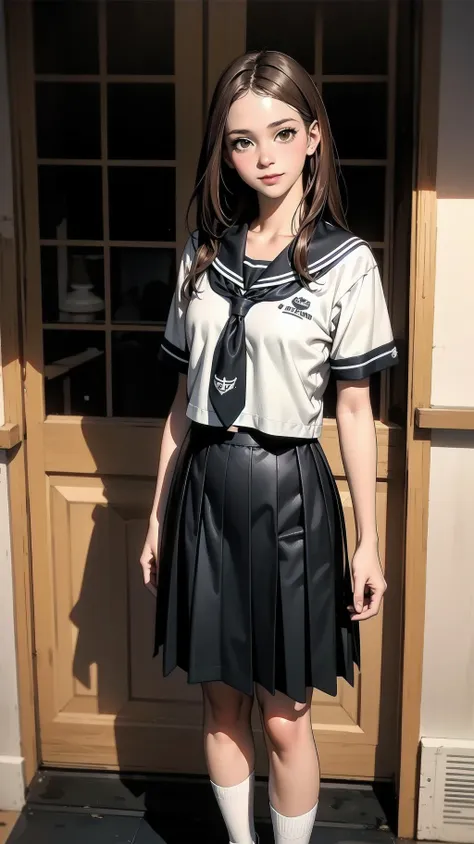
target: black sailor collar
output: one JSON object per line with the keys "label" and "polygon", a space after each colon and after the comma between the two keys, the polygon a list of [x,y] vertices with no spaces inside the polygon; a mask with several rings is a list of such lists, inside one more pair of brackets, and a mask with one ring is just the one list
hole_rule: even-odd
{"label": "black sailor collar", "polygon": [[[350,232],[323,220],[319,220],[308,248],[308,269],[313,279],[317,280],[325,274],[348,254],[364,242]],[[243,265],[245,257],[248,225],[244,223],[230,227],[222,237],[218,253],[211,266],[217,275],[244,291]],[[278,255],[255,276],[251,286],[251,290],[269,290],[293,282],[301,283],[298,273],[292,268],[291,257],[296,240],[292,240]]]}

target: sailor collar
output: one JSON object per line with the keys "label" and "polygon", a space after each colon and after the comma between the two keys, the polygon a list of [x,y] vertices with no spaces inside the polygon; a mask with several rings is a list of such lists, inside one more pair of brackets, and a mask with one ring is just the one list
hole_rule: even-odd
{"label": "sailor collar", "polygon": [[[320,219],[308,247],[308,270],[315,282],[363,242],[350,232]],[[221,239],[218,253],[212,264],[215,273],[242,290],[245,288],[242,270],[244,261],[248,228],[247,223],[230,227]],[[251,287],[258,289],[266,289],[294,282],[302,283],[298,274],[293,268],[291,258],[295,244],[295,239],[271,261],[266,265],[261,265],[261,272],[256,274]]]}

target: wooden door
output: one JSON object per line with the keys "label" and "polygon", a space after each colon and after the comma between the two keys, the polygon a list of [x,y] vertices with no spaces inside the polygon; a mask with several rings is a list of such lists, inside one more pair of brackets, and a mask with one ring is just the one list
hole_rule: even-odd
{"label": "wooden door", "polygon": [[[132,0],[74,3],[15,0],[7,6],[12,79],[18,207],[21,211],[24,290],[25,375],[39,719],[42,762],[46,765],[152,771],[203,772],[200,693],[179,670],[163,681],[160,660],[152,660],[153,598],[143,589],[138,561],[154,487],[161,429],[175,387],[168,374],[157,367],[156,357],[175,277],[176,261],[186,237],[184,218],[202,134],[202,115],[218,73],[234,56],[248,48],[271,46],[292,53],[316,77],[332,116],[351,204],[349,218],[356,232],[370,240],[382,265],[385,288],[394,313],[403,313],[404,276],[396,298],[392,294],[399,265],[394,259],[393,239],[397,61],[397,3],[338,2],[326,3],[213,0]],[[313,719],[324,776],[360,778],[391,777],[396,766],[399,677],[400,613],[403,431],[389,420],[394,388],[386,376],[374,382],[373,397],[377,419],[378,457],[377,507],[382,552],[391,596],[380,616],[362,625],[362,672],[353,688],[341,680],[336,698],[314,692]],[[353,522],[329,396],[323,443],[341,490],[353,546]],[[266,767],[261,736],[258,742],[258,769]],[[361,114],[372,114],[368,124],[354,131]],[[397,339],[404,341],[403,317],[396,324]],[[350,45],[356,27],[360,50]],[[351,29],[340,25],[350,11]]]}

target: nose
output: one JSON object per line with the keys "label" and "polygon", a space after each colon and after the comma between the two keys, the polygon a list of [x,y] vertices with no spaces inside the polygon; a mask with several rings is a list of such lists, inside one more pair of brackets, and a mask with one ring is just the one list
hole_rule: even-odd
{"label": "nose", "polygon": [[260,146],[259,150],[258,163],[257,167],[264,169],[268,168],[270,165],[274,164],[274,156],[269,148],[265,144]]}

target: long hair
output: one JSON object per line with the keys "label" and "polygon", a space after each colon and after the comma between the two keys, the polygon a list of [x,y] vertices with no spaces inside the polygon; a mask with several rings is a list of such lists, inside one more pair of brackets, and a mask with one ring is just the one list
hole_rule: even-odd
{"label": "long hair", "polygon": [[195,290],[198,276],[212,263],[218,252],[220,240],[228,228],[236,224],[249,223],[258,215],[257,195],[223,159],[224,136],[228,113],[233,102],[249,91],[277,99],[295,108],[299,113],[307,129],[314,120],[318,121],[321,138],[319,148],[314,155],[306,157],[303,173],[303,195],[299,227],[296,234],[292,258],[293,269],[307,282],[312,281],[308,269],[308,246],[320,217],[347,229],[339,191],[332,136],[326,111],[321,97],[312,79],[296,60],[281,52],[264,50],[249,52],[235,59],[222,74],[217,83],[210,106],[198,164],[195,185],[188,207],[188,220],[192,204],[196,201],[196,219],[199,236],[199,244],[186,280],[187,292]]}

